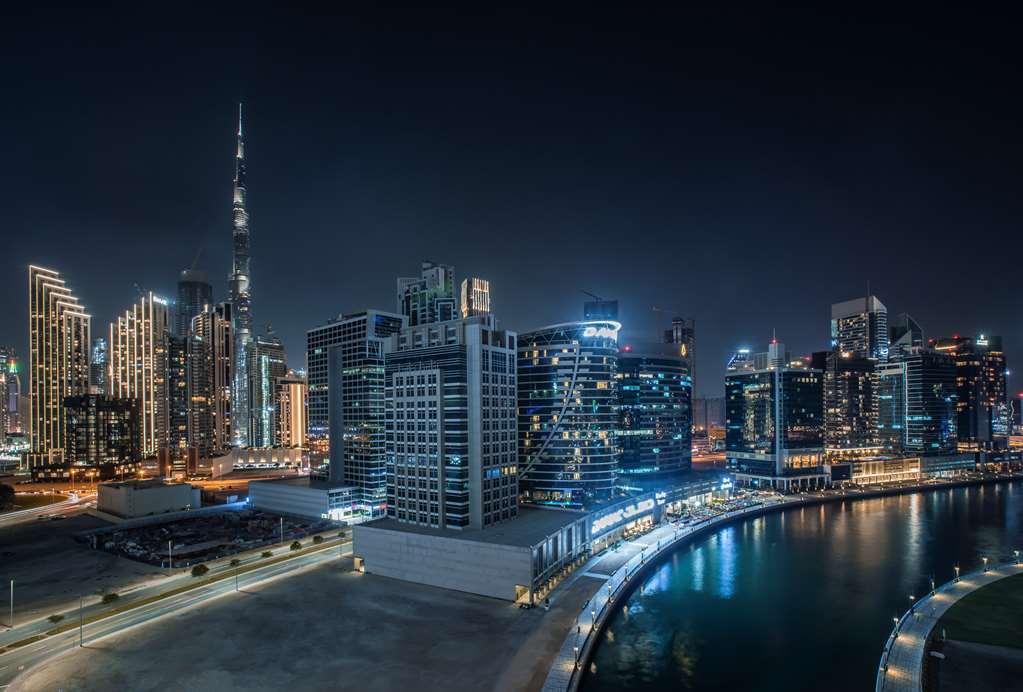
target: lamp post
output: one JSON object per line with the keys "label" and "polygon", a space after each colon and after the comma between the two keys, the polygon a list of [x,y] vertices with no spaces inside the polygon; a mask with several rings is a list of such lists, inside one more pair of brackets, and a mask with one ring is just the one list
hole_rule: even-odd
{"label": "lamp post", "polygon": [[988,557],[984,556],[986,557],[982,557],[982,559],[984,566],[983,570],[986,574],[987,571]]}
{"label": "lamp post", "polygon": [[10,579],[10,628],[13,629],[15,625],[14,624],[14,579]]}
{"label": "lamp post", "polygon": [[958,565],[955,565],[954,568],[955,573],[955,577],[953,581],[953,583],[955,583],[959,581],[960,568]]}
{"label": "lamp post", "polygon": [[1019,550],[1014,550],[1015,563],[1017,566],[1021,563],[1020,562],[1019,558],[1020,552]]}
{"label": "lamp post", "polygon": [[172,570],[173,569],[172,550],[172,540],[168,540],[168,549],[169,553],[168,568]]}

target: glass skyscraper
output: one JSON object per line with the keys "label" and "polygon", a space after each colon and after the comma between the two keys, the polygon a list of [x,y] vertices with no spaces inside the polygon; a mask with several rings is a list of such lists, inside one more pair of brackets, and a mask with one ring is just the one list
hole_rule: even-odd
{"label": "glass skyscraper", "polygon": [[872,358],[882,362],[888,360],[889,344],[889,334],[887,309],[875,295],[864,297],[833,304],[831,308],[831,337],[833,350],[865,358]]}

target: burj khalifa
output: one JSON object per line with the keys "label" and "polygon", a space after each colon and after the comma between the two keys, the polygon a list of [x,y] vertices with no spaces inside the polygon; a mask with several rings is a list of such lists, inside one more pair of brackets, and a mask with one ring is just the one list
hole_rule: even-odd
{"label": "burj khalifa", "polygon": [[234,346],[232,399],[231,404],[232,446],[245,447],[249,445],[248,435],[250,411],[248,372],[248,353],[252,336],[252,324],[250,282],[250,248],[249,217],[246,205],[246,173],[242,121],[242,105],[239,104],[236,163],[233,198],[233,265],[229,283]]}

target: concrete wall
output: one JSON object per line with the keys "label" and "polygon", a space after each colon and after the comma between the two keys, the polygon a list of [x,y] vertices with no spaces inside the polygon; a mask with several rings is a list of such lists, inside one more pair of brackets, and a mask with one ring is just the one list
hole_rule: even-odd
{"label": "concrete wall", "polygon": [[136,486],[130,483],[116,483],[114,484],[100,484],[98,489],[97,510],[125,518],[132,518],[178,511],[188,508],[199,509],[201,505],[201,491],[187,484],[157,484]]}
{"label": "concrete wall", "polygon": [[267,512],[319,519],[328,512],[328,491],[324,488],[311,488],[305,485],[271,480],[267,481],[253,481],[249,483],[249,500],[252,507]]}
{"label": "concrete wall", "polygon": [[486,543],[462,539],[375,528],[371,525],[358,525],[353,528],[354,555],[363,558],[365,571],[373,574],[511,601],[516,600],[516,586],[530,587],[532,571],[530,548]]}

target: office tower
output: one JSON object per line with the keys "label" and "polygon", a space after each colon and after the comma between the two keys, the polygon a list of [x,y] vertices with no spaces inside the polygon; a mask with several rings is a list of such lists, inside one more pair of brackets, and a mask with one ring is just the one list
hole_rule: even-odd
{"label": "office tower", "polygon": [[20,362],[13,347],[0,347],[0,377],[5,396],[0,400],[5,422],[4,431],[9,434],[19,434],[23,433],[21,410],[23,403],[20,375]]}
{"label": "office tower", "polygon": [[584,306],[583,315],[584,321],[617,321],[619,314],[619,304],[617,300],[606,300],[593,296],[594,300],[584,302]]}
{"label": "office tower", "polygon": [[899,353],[910,353],[915,348],[924,347],[924,340],[923,331],[919,323],[906,313],[901,313],[889,322],[889,338],[890,342],[889,349],[890,354]]}
{"label": "office tower", "polygon": [[748,371],[737,371],[726,373],[726,466],[736,474],[739,483],[761,487],[773,487],[787,490],[793,487],[819,487],[830,482],[830,471],[824,459],[823,374],[815,370],[784,367]]}
{"label": "office tower", "polygon": [[698,430],[707,430],[710,428],[723,428],[725,423],[725,401],[724,397],[695,397],[693,400],[693,425]]}
{"label": "office tower", "polygon": [[10,424],[11,413],[9,407],[9,381],[7,375],[9,351],[6,347],[0,347],[0,445],[5,445]]}
{"label": "office tower", "polygon": [[847,352],[834,351],[827,357],[824,381],[825,448],[828,460],[833,460],[873,455],[879,452],[878,434],[877,405],[874,386],[876,360],[853,356]]}
{"label": "office tower", "polygon": [[387,515],[402,522],[447,529],[484,528],[517,516],[516,387],[516,334],[498,329],[491,315],[408,327],[393,336],[386,358],[386,395]]}
{"label": "office tower", "polygon": [[899,356],[897,361],[906,364],[906,451],[921,454],[941,454],[955,452],[957,448],[957,366],[953,357],[942,352],[920,349],[913,353]]}
{"label": "office tower", "polygon": [[205,272],[192,269],[187,269],[180,272],[178,284],[178,297],[176,305],[175,324],[175,334],[180,337],[187,338],[191,325],[191,320],[205,309],[205,306],[213,304],[213,290]]}
{"label": "office tower", "polygon": [[695,320],[689,318],[675,317],[671,323],[671,327],[664,332],[664,342],[668,344],[675,344],[679,346],[679,355],[686,360],[689,370],[690,378],[695,380]]}
{"label": "office tower", "polygon": [[685,343],[647,344],[633,342],[622,348],[618,356],[617,382],[620,424],[617,435],[621,452],[618,471],[618,484],[620,488],[648,490],[667,485],[692,468],[692,383],[687,358],[682,355]]}
{"label": "office tower", "polygon": [[[324,324],[307,331],[307,345],[306,356],[308,391],[307,400],[308,426],[308,435],[312,446],[316,446],[320,441],[327,440],[330,422],[330,393],[329,382],[330,352],[333,347],[342,343],[342,317],[340,316]],[[311,448],[311,456],[316,453]]]}
{"label": "office tower", "polygon": [[140,450],[144,457],[152,456],[169,445],[170,431],[169,350],[170,315],[167,300],[148,292],[109,327],[110,364],[107,391],[113,397],[139,399]]}
{"label": "office tower", "polygon": [[231,446],[232,434],[231,413],[234,355],[234,340],[232,331],[231,306],[228,302],[214,306],[208,304],[203,311],[192,319],[187,347],[188,407],[188,447],[196,448],[201,458],[215,456]]}
{"label": "office tower", "polygon": [[188,381],[188,338],[171,333],[168,337],[168,377],[169,419],[168,448],[178,455],[183,455],[188,445],[188,416],[189,404]]}
{"label": "office tower", "polygon": [[726,365],[726,370],[730,372],[750,370],[754,370],[754,359],[751,349],[743,347],[738,349],[730,355]]}
{"label": "office tower", "polygon": [[287,374],[277,380],[276,408],[277,412],[277,427],[276,446],[288,448],[304,448],[306,443],[307,420],[306,407],[307,383],[305,375],[290,369]]}
{"label": "office tower", "polygon": [[96,391],[101,392],[106,390],[108,358],[108,342],[106,338],[102,337],[98,337],[92,340],[91,349],[90,378],[90,384]]}
{"label": "office tower", "polygon": [[474,277],[463,279],[461,286],[461,317],[465,318],[473,316],[487,316],[491,311],[489,280]]}
{"label": "office tower", "polygon": [[616,376],[618,369],[618,335],[621,325],[616,321],[568,322],[519,335],[518,360],[518,415],[520,491],[524,501],[580,508],[613,498],[618,466],[618,397]]}
{"label": "office tower", "polygon": [[421,265],[421,277],[397,278],[397,312],[407,317],[409,326],[456,319],[458,313],[454,285],[454,270],[452,266],[439,264],[425,260]]}
{"label": "office tower", "polygon": [[29,466],[61,465],[64,450],[65,418],[65,397],[89,394],[89,359],[91,319],[57,271],[29,265],[29,377],[31,454],[27,457]]}
{"label": "office tower", "polygon": [[907,390],[906,363],[901,361],[901,357],[911,355],[912,351],[901,351],[893,352],[893,361],[877,364],[875,372],[876,381],[875,394],[877,413],[878,444],[884,453],[900,453],[908,449],[907,430],[907,405],[908,395]]}
{"label": "office tower", "polygon": [[250,285],[250,249],[249,216],[247,210],[247,193],[241,104],[239,104],[239,115],[237,135],[236,166],[233,199],[233,262],[229,285],[234,345],[234,361],[231,411],[233,423],[232,444],[239,447],[251,446],[248,436],[250,428],[249,376],[248,371],[249,356],[248,351],[252,336],[252,323]]}
{"label": "office tower", "polygon": [[956,366],[957,397],[957,430],[958,440],[966,445],[987,444],[993,441],[995,420],[998,415],[998,405],[1005,402],[1007,389],[1006,374],[1006,361],[1001,337],[982,334],[975,338],[958,336],[938,339],[934,344],[934,349],[953,358]]}
{"label": "office tower", "polygon": [[334,339],[327,352],[326,379],[330,402],[328,411],[330,475],[331,482],[356,488],[355,498],[356,510],[371,516],[380,516],[386,511],[387,495],[387,479],[385,437],[385,354],[391,339],[405,324],[405,318],[397,314],[375,310],[343,316],[329,327],[334,331],[322,332],[316,337],[321,343]]}
{"label": "office tower", "polygon": [[889,349],[889,337],[887,309],[876,296],[871,295],[864,298],[858,298],[835,304],[831,306],[831,339],[833,349],[842,352],[848,352],[855,356],[874,359],[882,362],[887,360]]}
{"label": "office tower", "polygon": [[134,398],[119,398],[101,394],[89,394],[66,398],[66,461],[82,479],[91,471],[101,480],[136,470],[140,455],[140,439],[139,400]]}
{"label": "office tower", "polygon": [[251,447],[272,447],[274,443],[277,417],[275,409],[277,380],[287,374],[287,363],[283,344],[273,333],[259,336],[249,344],[248,359],[250,420],[247,438]]}

